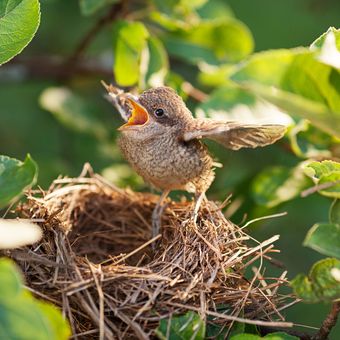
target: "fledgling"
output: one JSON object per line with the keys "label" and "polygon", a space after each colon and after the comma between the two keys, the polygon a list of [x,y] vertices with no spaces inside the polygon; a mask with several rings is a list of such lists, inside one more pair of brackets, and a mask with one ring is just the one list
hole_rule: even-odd
{"label": "fledgling", "polygon": [[[144,91],[138,98],[120,93],[117,98],[117,90],[112,86],[105,86],[109,95],[117,107],[118,99],[129,102],[131,109],[131,113],[126,123],[119,128],[120,132],[118,143],[124,156],[139,175],[143,177],[146,182],[163,191],[160,201],[153,215],[153,236],[158,233],[155,220],[163,200],[171,190],[179,189],[195,193],[197,198],[202,196],[210,186],[214,178],[214,162],[206,146],[200,139],[206,138],[213,140],[229,149],[236,150],[243,148],[252,148],[265,146],[273,143],[282,137],[286,130],[285,126],[273,124],[261,125],[251,124],[247,125],[235,122],[226,122],[209,119],[200,119],[194,118],[182,99],[174,90],[168,87],[158,87]],[[198,201],[195,207],[199,207]]]}

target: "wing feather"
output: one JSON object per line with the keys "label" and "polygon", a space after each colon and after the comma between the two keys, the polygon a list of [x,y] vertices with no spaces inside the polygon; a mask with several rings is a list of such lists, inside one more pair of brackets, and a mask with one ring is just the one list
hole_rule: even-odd
{"label": "wing feather", "polygon": [[250,124],[243,124],[235,122],[225,122],[210,120],[198,120],[184,133],[183,137],[184,141],[188,141],[194,139],[207,138],[217,142],[218,143],[229,149],[236,150],[243,148],[252,148],[261,147],[272,144],[283,136],[286,131],[286,126],[275,124],[266,124],[262,125]]}

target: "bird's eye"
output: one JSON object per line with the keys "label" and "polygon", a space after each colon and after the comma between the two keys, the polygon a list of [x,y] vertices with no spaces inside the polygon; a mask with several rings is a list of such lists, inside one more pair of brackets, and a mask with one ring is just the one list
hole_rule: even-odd
{"label": "bird's eye", "polygon": [[157,108],[154,112],[157,117],[161,117],[165,115],[164,110],[160,108],[158,110]]}

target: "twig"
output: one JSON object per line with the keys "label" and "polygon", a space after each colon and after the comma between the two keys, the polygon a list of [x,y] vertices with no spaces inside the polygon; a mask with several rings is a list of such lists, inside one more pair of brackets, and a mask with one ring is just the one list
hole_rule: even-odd
{"label": "twig", "polygon": [[330,188],[337,185],[338,184],[340,184],[340,180],[336,180],[338,181],[326,182],[319,185],[316,185],[301,192],[301,197],[306,197],[318,191]]}
{"label": "twig", "polygon": [[182,90],[191,97],[200,102],[206,101],[209,96],[205,93],[198,89],[194,87],[191,83],[187,82],[183,82],[182,86]]}
{"label": "twig", "polygon": [[66,62],[64,67],[72,72],[73,67],[77,64],[82,57],[87,48],[91,43],[98,33],[109,23],[121,15],[121,11],[123,8],[123,1],[120,1],[112,6],[109,12],[98,20],[95,24],[87,33],[79,43],[72,54]]}
{"label": "twig", "polygon": [[318,332],[312,338],[312,340],[326,340],[328,337],[332,329],[336,324],[340,310],[340,301],[337,301],[332,304],[331,310],[324,321],[323,322]]}

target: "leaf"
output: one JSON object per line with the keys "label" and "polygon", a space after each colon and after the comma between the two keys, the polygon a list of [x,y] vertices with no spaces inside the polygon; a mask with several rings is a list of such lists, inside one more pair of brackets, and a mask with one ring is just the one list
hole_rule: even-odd
{"label": "leaf", "polygon": [[18,220],[12,220],[0,219],[0,249],[9,249],[16,248],[27,245],[32,244],[40,240],[42,236],[42,232],[39,226],[35,224],[26,221]]}
{"label": "leaf", "polygon": [[44,90],[40,96],[39,101],[40,105],[46,110],[51,112],[54,115],[56,119],[69,128],[75,131],[90,134],[101,140],[105,140],[108,136],[108,131],[107,129],[96,116],[96,109],[91,106],[91,103],[73,93],[70,89],[63,87],[51,87]]}
{"label": "leaf", "polygon": [[[173,317],[169,319],[162,319],[159,324],[158,328],[156,330],[156,335],[161,339],[173,340],[182,339],[193,339],[197,340],[204,339],[205,335],[205,324],[204,322],[197,313],[190,311],[185,314],[180,316]],[[170,321],[170,325],[168,324]]]}
{"label": "leaf", "polygon": [[189,1],[185,0],[154,0],[152,1],[158,10],[167,14],[171,14],[173,16],[188,15],[192,13],[195,9],[199,8],[205,4],[208,0],[193,0]]}
{"label": "leaf", "polygon": [[254,95],[250,92],[232,85],[226,85],[220,87],[213,91],[206,101],[205,101],[196,108],[196,115],[199,117],[205,117],[224,120],[231,120],[245,123],[264,124],[279,124],[288,125],[292,123],[292,119],[273,105]]}
{"label": "leaf", "polygon": [[33,38],[38,28],[40,21],[40,5],[38,0],[2,0],[0,3],[0,65],[8,61],[21,52]]}
{"label": "leaf", "polygon": [[32,339],[43,340],[47,339],[56,340],[65,340],[69,338],[70,334],[70,329],[67,321],[63,319],[61,313],[54,307],[46,303],[40,302],[33,298],[28,291],[23,289],[22,280],[17,268],[10,260],[4,258],[0,260],[0,284],[1,288],[0,293],[0,339],[7,339],[28,340]]}
{"label": "leaf", "polygon": [[36,180],[37,176],[38,169],[36,164],[28,153],[24,162],[5,156],[0,155],[0,208],[5,206],[20,195],[21,195],[23,191],[34,184]]}
{"label": "leaf", "polygon": [[154,37],[150,37],[147,42],[149,57],[147,68],[145,76],[145,81],[148,86],[153,87],[163,86],[165,78],[168,72],[169,66],[168,58],[167,53],[162,43],[159,39]]}
{"label": "leaf", "polygon": [[292,199],[298,196],[302,190],[309,186],[309,181],[304,175],[302,168],[303,163],[302,163],[293,168],[290,168],[282,166],[276,166],[268,168],[255,177],[251,187],[252,195],[257,204],[263,205],[267,207],[274,207],[281,203]]}
{"label": "leaf", "polygon": [[315,263],[312,267],[308,276],[301,274],[297,275],[291,282],[291,286],[292,286],[296,294],[306,302],[311,303],[325,302],[329,302],[334,300],[340,298],[340,286],[339,282],[335,279],[332,273],[335,269],[340,270],[340,261],[336,259],[332,258],[328,258]]}
{"label": "leaf", "polygon": [[[314,180],[314,181],[320,188],[319,193],[325,196],[337,198],[340,198],[340,163],[328,160],[320,162],[312,162],[307,165],[305,169],[305,173]],[[329,187],[322,187],[327,186]]]}
{"label": "leaf", "polygon": [[253,51],[253,39],[251,34],[247,27],[241,22],[232,18],[224,20],[202,21],[186,27],[178,28],[171,32],[165,34],[162,38],[169,53],[184,60],[195,64],[202,61],[215,65],[227,62],[232,62],[240,60]]}
{"label": "leaf", "polygon": [[131,86],[136,84],[140,78],[142,54],[147,45],[147,38],[149,37],[149,33],[143,24],[139,22],[131,22],[120,20],[114,24],[113,44],[114,54],[114,60],[113,69],[116,82],[121,86]]}
{"label": "leaf", "polygon": [[315,250],[324,255],[336,257],[340,259],[340,225],[337,224],[317,223],[308,232],[304,241],[304,245],[309,247]]}
{"label": "leaf", "polygon": [[330,218],[329,218],[331,223],[339,224],[340,226],[340,199],[336,199],[332,204],[330,210]]}
{"label": "leaf", "polygon": [[249,334],[245,333],[236,335],[230,338],[232,339],[229,340],[258,340],[262,339],[275,340],[299,340],[299,338],[288,334],[283,332],[276,332],[268,334],[266,336],[262,337],[257,335]]}
{"label": "leaf", "polygon": [[93,14],[99,10],[100,9],[111,4],[117,3],[119,1],[117,0],[80,0],[79,3],[81,12],[84,16],[88,16]]}
{"label": "leaf", "polygon": [[238,70],[231,76],[232,80],[292,114],[309,120],[316,126],[324,131],[339,137],[340,135],[340,101],[340,74],[338,70],[317,60],[316,53],[305,48],[267,51],[255,54],[246,62],[240,66]]}

